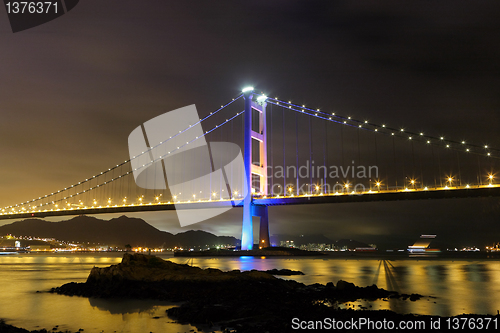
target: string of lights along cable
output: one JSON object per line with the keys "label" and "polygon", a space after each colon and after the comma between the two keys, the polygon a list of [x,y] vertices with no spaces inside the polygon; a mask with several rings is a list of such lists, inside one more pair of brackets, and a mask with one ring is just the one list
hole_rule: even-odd
{"label": "string of lights along cable", "polygon": [[[224,182],[251,168],[251,190],[248,194],[255,203],[265,205],[307,204],[315,202],[314,198],[321,198],[322,203],[345,202],[349,200],[387,200],[404,194],[406,199],[432,197],[448,197],[447,193],[489,195],[500,190],[497,174],[499,169],[500,149],[493,147],[410,130],[341,115],[334,112],[302,105],[256,93],[252,87],[246,87],[241,94],[186,128],[179,129],[179,133],[137,155],[97,174],[63,188],[21,203],[8,205],[0,210],[0,218],[13,218],[29,216],[71,215],[75,214],[143,210],[162,210],[179,203],[188,206],[201,203],[212,204],[223,201],[239,202],[243,199],[245,184],[229,187]],[[245,160],[245,168],[231,168],[225,179],[210,179],[210,189],[196,187],[196,182],[190,182],[186,188],[144,189],[135,184],[134,171],[162,167],[161,160],[203,138],[208,142],[233,142],[244,151],[246,126],[251,126],[251,161]],[[153,149],[160,149],[173,139],[200,125],[204,134],[137,166],[134,162],[145,159]],[[244,102],[251,98],[251,125],[247,124]]]}

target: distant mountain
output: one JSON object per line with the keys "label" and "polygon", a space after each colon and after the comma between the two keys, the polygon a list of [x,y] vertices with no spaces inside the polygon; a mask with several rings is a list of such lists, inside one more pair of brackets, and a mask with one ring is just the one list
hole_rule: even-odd
{"label": "distant mountain", "polygon": [[45,238],[53,238],[66,241],[84,243],[88,242],[123,247],[126,243],[132,246],[153,247],[173,247],[214,246],[220,244],[230,244],[235,245],[239,244],[239,240],[233,237],[219,236],[203,231],[189,231],[177,234],[161,231],[141,219],[123,216],[107,221],[88,216],[78,216],[67,221],[49,222],[38,219],[29,219],[0,226],[0,235],[11,234],[17,236],[29,236]]}

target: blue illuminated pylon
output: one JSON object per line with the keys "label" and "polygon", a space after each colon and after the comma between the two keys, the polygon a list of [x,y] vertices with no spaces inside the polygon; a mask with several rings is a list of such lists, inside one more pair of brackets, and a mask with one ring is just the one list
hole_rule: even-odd
{"label": "blue illuminated pylon", "polygon": [[[267,144],[266,121],[266,100],[265,96],[260,96],[257,104],[252,100],[254,94],[253,89],[244,89],[243,93],[245,101],[244,128],[244,145],[245,186],[243,207],[242,240],[241,247],[242,250],[249,250],[253,249],[253,228],[252,217],[256,216],[260,217],[259,248],[270,246],[269,238],[268,215],[268,210],[267,206],[257,206],[252,203],[252,195],[254,191],[252,187],[252,173],[260,177],[259,195],[267,197]],[[259,143],[259,164],[252,163],[252,140],[256,139]],[[252,130],[252,114],[254,110],[259,113],[259,127],[257,132]]]}
{"label": "blue illuminated pylon", "polygon": [[241,244],[241,250],[252,250],[253,246],[253,228],[251,206],[252,198],[251,187],[252,189],[251,160],[252,154],[251,150],[252,142],[251,133],[252,113],[251,106],[253,94],[253,89],[251,90],[247,90],[243,92],[244,96],[245,109],[244,116],[244,162],[245,176],[244,193],[246,194],[244,198],[243,209],[242,235]]}

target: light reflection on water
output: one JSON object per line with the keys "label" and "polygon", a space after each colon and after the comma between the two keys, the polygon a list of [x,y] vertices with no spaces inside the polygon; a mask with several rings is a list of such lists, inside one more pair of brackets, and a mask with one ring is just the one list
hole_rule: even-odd
{"label": "light reflection on water", "polygon": [[171,319],[166,316],[165,310],[173,306],[172,303],[149,300],[113,300],[95,299],[65,296],[36,291],[45,291],[68,282],[84,282],[93,266],[105,267],[120,262],[122,254],[98,256],[94,255],[71,254],[57,255],[39,255],[23,254],[19,255],[0,256],[0,293],[1,297],[0,308],[0,318],[5,319],[7,323],[32,330],[43,328],[50,330],[58,324],[58,330],[67,330],[76,331],[81,328],[86,332],[128,332],[132,333],[141,332],[188,332],[195,327],[172,323]]}
{"label": "light reflection on water", "polygon": [[[437,298],[424,298],[416,302],[395,300],[363,301],[349,303],[349,307],[359,308],[359,305],[374,309],[388,309],[402,313],[413,313],[448,316],[464,313],[496,314],[500,306],[500,261],[488,260],[458,260],[446,259],[420,260],[416,259],[398,260],[388,260],[348,258],[263,258],[241,257],[197,258],[172,258],[171,252],[160,256],[173,261],[204,268],[211,267],[227,271],[236,269],[247,270],[289,269],[302,271],[307,275],[286,277],[306,284],[336,282],[341,279],[363,286],[375,284],[382,288],[408,294],[416,293]],[[195,327],[176,324],[165,315],[165,310],[174,305],[169,303],[150,300],[110,300],[63,296],[47,293],[36,293],[71,281],[84,283],[92,266],[104,267],[121,262],[122,253],[106,253],[102,254],[29,254],[0,256],[0,318],[6,319],[8,323],[30,329],[41,328],[51,329],[57,324],[59,330],[77,330],[82,327],[88,332],[187,332]]]}
{"label": "light reflection on water", "polygon": [[[435,258],[428,260],[421,260],[414,258],[403,260],[381,260],[374,258],[365,259],[349,258],[265,258],[239,257],[241,258],[193,258],[189,263],[204,268],[211,267],[223,270],[231,270],[235,269],[246,270],[254,269],[265,270],[276,268],[298,270],[302,271],[306,275],[285,277],[305,284],[335,282],[342,279],[360,286],[368,286],[374,284],[381,288],[407,294],[416,293],[426,296],[432,296],[437,298],[423,298],[416,302],[391,299],[386,301],[380,300],[373,302],[362,301],[349,303],[357,309],[359,305],[376,309],[387,309],[402,313],[411,313],[448,316],[466,313],[489,314],[496,314],[500,307],[500,261],[482,259],[478,260],[448,259]],[[172,258],[171,260],[178,263],[185,263],[187,258]]]}

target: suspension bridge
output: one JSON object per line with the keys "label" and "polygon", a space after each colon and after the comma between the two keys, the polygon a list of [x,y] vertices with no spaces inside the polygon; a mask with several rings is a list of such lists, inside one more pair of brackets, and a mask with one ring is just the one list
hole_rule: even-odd
{"label": "suspension bridge", "polygon": [[[179,211],[228,207],[243,207],[242,230],[242,250],[254,247],[253,230],[253,217],[260,217],[259,247],[270,247],[268,206],[331,203],[500,196],[500,184],[495,181],[500,157],[500,150],[492,147],[409,130],[338,114],[334,111],[314,108],[259,94],[249,87],[229,102],[166,139],[100,173],[56,191],[0,210],[0,219],[41,218],[52,216],[171,210]],[[137,186],[137,173],[144,169],[153,168],[155,172],[145,182],[157,183],[157,177],[165,179],[163,162],[178,151],[198,144],[202,140],[209,142],[231,142],[243,148],[243,164],[227,169],[224,177],[210,177],[209,186],[197,186],[196,179],[174,187]],[[203,133],[172,149],[170,144],[196,126],[202,126]],[[168,177],[168,182],[176,183],[186,165],[182,158],[178,158],[170,170],[178,170]],[[150,152],[163,150],[163,154],[153,156]],[[201,159],[190,164],[203,164]]]}

